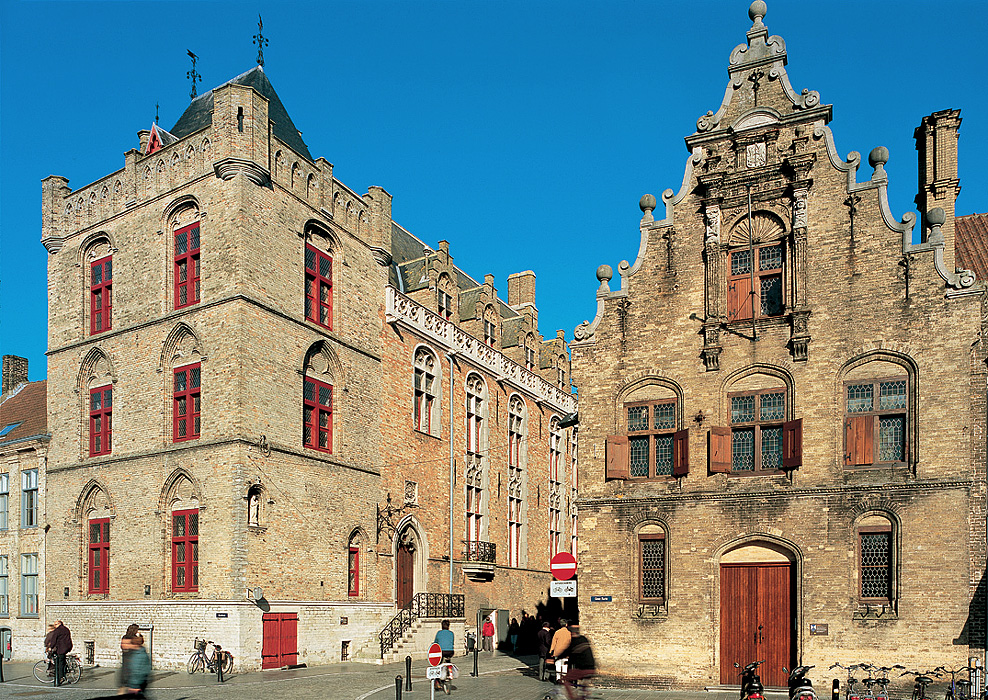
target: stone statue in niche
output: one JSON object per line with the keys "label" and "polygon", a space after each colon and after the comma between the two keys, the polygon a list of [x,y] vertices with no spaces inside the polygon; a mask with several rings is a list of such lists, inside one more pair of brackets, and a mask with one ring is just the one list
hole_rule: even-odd
{"label": "stone statue in niche", "polygon": [[720,239],[720,212],[718,207],[709,206],[705,208],[706,224],[706,234],[705,239],[707,243],[718,243]]}

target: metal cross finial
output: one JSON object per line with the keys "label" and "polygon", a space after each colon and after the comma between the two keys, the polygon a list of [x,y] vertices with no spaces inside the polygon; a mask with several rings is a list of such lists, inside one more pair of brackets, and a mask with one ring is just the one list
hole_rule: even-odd
{"label": "metal cross finial", "polygon": [[264,38],[262,33],[263,25],[260,13],[259,15],[258,20],[258,33],[253,38],[253,43],[258,46],[258,55],[256,61],[259,66],[263,67],[264,65],[263,48],[269,44],[268,39]]}
{"label": "metal cross finial", "polygon": [[197,90],[196,83],[201,81],[201,75],[196,72],[196,64],[198,56],[190,50],[187,50],[187,54],[191,58],[192,64],[192,69],[187,72],[187,77],[192,80],[192,85],[190,95],[190,99],[194,100],[197,95]]}
{"label": "metal cross finial", "polygon": [[157,124],[159,121],[159,106],[160,106],[156,101],[156,108],[155,123]]}

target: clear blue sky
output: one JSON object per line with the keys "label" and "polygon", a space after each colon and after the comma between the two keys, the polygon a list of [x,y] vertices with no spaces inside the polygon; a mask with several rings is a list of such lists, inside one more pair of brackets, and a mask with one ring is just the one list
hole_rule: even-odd
{"label": "clear blue sky", "polygon": [[[719,106],[727,83],[728,56],[750,26],[747,0],[705,2],[492,0],[398,0],[311,2],[65,2],[0,0],[0,352],[29,357],[31,380],[46,374],[46,253],[40,242],[40,182],[49,173],[68,177],[74,190],[124,166],[124,152],[137,146],[137,130],[150,128],[159,102],[161,126],[171,128],[189,102],[187,49],[199,55],[203,92],[254,66],[257,14],[263,13],[266,71],[314,157],[327,157],[337,177],[359,193],[378,184],[394,195],[393,218],[428,244],[447,239],[456,262],[475,279],[492,272],[504,297],[507,274],[530,268],[537,273],[541,331],[549,337],[562,327],[570,340],[575,325],[595,314],[596,266],[636,259],[640,195],[679,187],[687,154],[682,138],[694,131],[697,117]],[[924,115],[945,108],[962,109],[959,213],[988,212],[988,164],[988,94],[984,89],[987,5],[979,1],[879,0],[834,1],[768,0],[768,30],[786,39],[793,88],[817,90],[834,108],[833,130],[840,155],[884,145],[890,149],[890,200],[896,218],[913,209],[917,183],[913,130]]]}

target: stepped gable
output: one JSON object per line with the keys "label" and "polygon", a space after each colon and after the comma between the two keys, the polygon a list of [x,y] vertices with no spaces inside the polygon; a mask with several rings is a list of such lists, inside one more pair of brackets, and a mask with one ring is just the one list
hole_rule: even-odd
{"label": "stepped gable", "polygon": [[988,280],[988,213],[984,213],[955,217],[955,239],[957,267],[974,271],[978,280]]}
{"label": "stepped gable", "polygon": [[[274,123],[273,132],[276,137],[297,153],[311,162],[313,159],[299,132],[262,68],[258,66],[224,83],[251,87],[268,100],[268,109],[269,119]],[[213,89],[194,99],[186,110],[170,131],[170,134],[179,139],[211,125],[213,106]]]}

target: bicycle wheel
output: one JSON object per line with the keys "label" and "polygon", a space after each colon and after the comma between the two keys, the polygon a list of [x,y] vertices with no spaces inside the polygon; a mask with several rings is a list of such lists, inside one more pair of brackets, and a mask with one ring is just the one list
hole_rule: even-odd
{"label": "bicycle wheel", "polygon": [[187,670],[190,675],[204,670],[204,664],[202,656],[196,651],[189,659],[187,665]]}
{"label": "bicycle wheel", "polygon": [[69,684],[77,683],[81,677],[81,667],[79,663],[73,660],[74,661],[67,661],[67,666],[65,678],[65,682]]}
{"label": "bicycle wheel", "polygon": [[228,675],[232,673],[234,662],[233,655],[228,652],[224,652],[224,658],[222,666],[224,675]]}
{"label": "bicycle wheel", "polygon": [[41,660],[35,664],[33,671],[36,678],[39,682],[49,684],[52,682],[53,674],[49,672],[49,662],[46,660]]}

